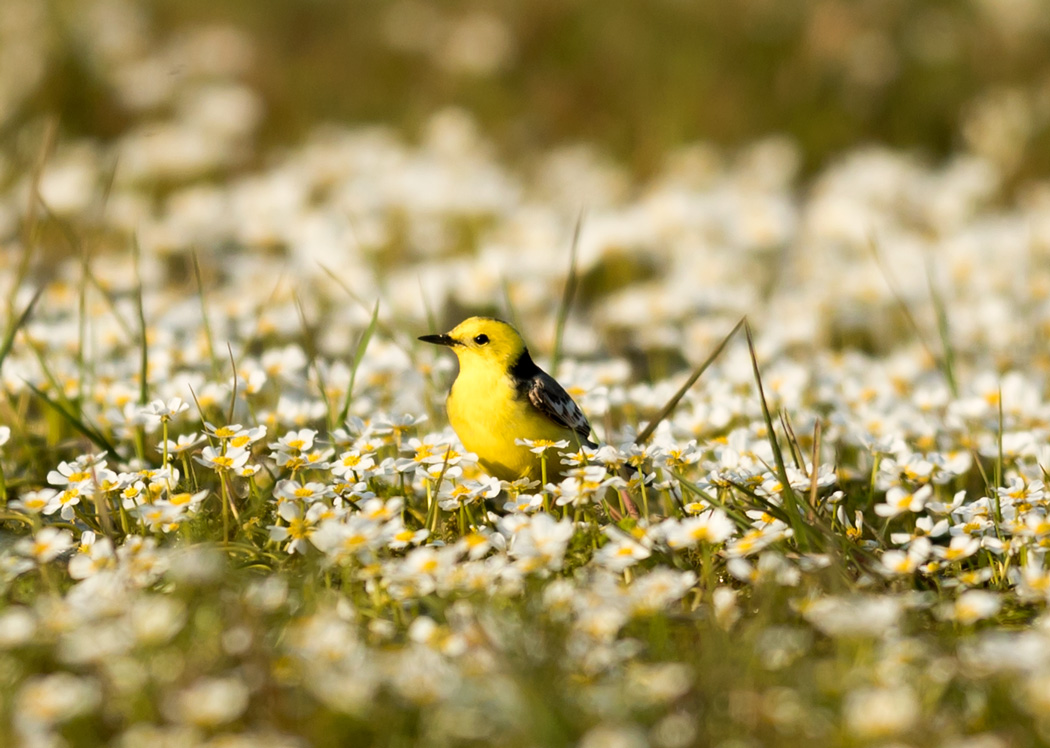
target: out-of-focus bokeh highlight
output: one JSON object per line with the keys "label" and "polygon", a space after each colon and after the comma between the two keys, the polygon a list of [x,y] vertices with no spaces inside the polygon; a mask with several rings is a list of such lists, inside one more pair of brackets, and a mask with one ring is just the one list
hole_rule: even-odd
{"label": "out-of-focus bokeh highlight", "polygon": [[808,170],[844,149],[873,141],[938,157],[963,148],[993,159],[1011,173],[1036,174],[1050,166],[1050,6],[1043,0],[972,0],[920,3],[824,0],[743,0],[734,4],[664,0],[648,3],[555,2],[427,2],[407,0],[379,3],[166,0],[6,1],[0,9],[0,119],[9,131],[41,115],[57,114],[69,134],[108,138],[129,132],[145,116],[220,112],[230,131],[256,127],[265,144],[291,144],[321,121],[387,123],[413,133],[436,111],[451,105],[465,107],[512,156],[576,140],[596,143],[637,172],[651,173],[671,148],[699,139],[735,146],[775,132],[797,142]]}

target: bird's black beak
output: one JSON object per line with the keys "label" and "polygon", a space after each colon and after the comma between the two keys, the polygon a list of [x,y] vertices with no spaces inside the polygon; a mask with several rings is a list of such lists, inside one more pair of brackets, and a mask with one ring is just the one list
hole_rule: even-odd
{"label": "bird's black beak", "polygon": [[460,345],[459,341],[456,340],[446,333],[436,334],[420,336],[418,339],[421,341],[439,345],[449,346],[450,347]]}

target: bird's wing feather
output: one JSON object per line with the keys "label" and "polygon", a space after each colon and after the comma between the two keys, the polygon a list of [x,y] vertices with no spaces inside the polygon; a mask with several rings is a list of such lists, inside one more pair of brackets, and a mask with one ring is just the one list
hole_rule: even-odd
{"label": "bird's wing feather", "polygon": [[530,402],[544,415],[559,425],[572,430],[579,434],[582,439],[587,443],[591,428],[585,416],[577,405],[557,381],[541,370],[531,378],[527,391]]}

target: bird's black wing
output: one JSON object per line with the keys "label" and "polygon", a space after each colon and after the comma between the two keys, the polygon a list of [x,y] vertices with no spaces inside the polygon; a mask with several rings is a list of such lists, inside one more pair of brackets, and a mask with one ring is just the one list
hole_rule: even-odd
{"label": "bird's black wing", "polygon": [[595,446],[589,439],[591,428],[586,418],[578,406],[558,382],[534,363],[526,350],[518,361],[511,368],[511,374],[519,391],[526,396],[535,408],[558,425],[576,432],[585,445]]}

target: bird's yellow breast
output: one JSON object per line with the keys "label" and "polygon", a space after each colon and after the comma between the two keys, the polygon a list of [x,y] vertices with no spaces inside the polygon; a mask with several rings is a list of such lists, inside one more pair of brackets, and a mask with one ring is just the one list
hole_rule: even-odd
{"label": "bird's yellow breast", "polygon": [[[461,370],[454,383],[446,404],[449,421],[466,449],[478,455],[481,464],[491,475],[508,481],[527,476],[532,479],[540,479],[542,471],[540,456],[531,452],[527,446],[515,444],[516,439],[540,440],[545,439],[554,441],[568,439],[573,446],[579,440],[575,433],[558,425],[537,411],[528,399],[517,391],[510,376],[497,367],[461,365]],[[547,454],[547,481],[559,480],[563,471],[557,451],[549,450]]]}

